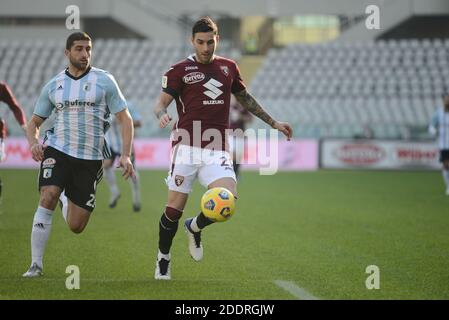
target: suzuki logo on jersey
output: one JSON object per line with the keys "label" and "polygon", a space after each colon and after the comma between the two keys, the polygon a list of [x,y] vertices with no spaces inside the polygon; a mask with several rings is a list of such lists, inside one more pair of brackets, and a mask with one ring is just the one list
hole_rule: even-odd
{"label": "suzuki logo on jersey", "polygon": [[206,88],[210,90],[204,92],[205,95],[215,100],[224,92],[220,90],[219,87],[223,86],[223,84],[212,78],[208,81],[208,82],[203,85]]}

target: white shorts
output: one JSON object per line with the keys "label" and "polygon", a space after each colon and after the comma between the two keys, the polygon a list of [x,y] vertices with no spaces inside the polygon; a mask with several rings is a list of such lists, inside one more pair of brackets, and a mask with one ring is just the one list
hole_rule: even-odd
{"label": "white shorts", "polygon": [[228,177],[237,180],[233,168],[233,164],[229,153],[225,151],[205,149],[184,145],[178,144],[172,149],[171,158],[171,167],[166,182],[169,190],[175,191],[188,194],[192,191],[194,181],[198,177],[200,184],[207,188],[213,182],[219,179]]}

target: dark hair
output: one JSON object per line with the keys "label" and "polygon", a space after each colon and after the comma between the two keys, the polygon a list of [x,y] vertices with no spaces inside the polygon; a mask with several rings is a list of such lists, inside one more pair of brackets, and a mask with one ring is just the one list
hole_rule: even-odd
{"label": "dark hair", "polygon": [[72,33],[67,39],[66,44],[66,49],[69,50],[70,50],[73,45],[75,41],[84,40],[92,41],[89,35],[87,33],[83,32],[74,32],[76,33]]}
{"label": "dark hair", "polygon": [[213,32],[216,36],[218,33],[218,28],[214,21],[209,17],[205,16],[196,21],[192,29],[192,36],[193,38],[196,33],[203,32]]}

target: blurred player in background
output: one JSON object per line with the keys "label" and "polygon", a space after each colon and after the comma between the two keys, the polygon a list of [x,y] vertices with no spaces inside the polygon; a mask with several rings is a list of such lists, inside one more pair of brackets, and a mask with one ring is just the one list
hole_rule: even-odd
{"label": "blurred player in background", "polygon": [[[173,144],[171,169],[167,178],[168,192],[168,199],[159,224],[159,248],[156,262],[155,279],[171,280],[170,267],[171,260],[170,249],[189,194],[197,177],[202,185],[208,188],[223,187],[229,190],[237,199],[236,179],[227,145],[227,137],[225,132],[229,127],[230,96],[234,94],[238,102],[246,109],[274,128],[280,131],[290,140],[293,131],[289,124],[276,121],[269,116],[255,99],[247,92],[238,67],[234,61],[214,55],[219,39],[217,26],[208,16],[197,21],[192,28],[192,44],[196,52],[184,60],[172,66],[162,78],[162,92],[154,108],[160,127],[165,128],[171,120],[166,108],[175,99],[179,118],[173,128],[171,140]],[[190,256],[197,262],[203,259],[203,247],[201,241],[201,230],[214,222],[201,213],[195,217],[186,220],[184,225],[188,236]],[[194,132],[199,130],[201,136],[208,130],[220,135],[212,137],[213,148],[209,139],[197,141]],[[178,135],[188,133],[189,138]]]}
{"label": "blurred player in background", "polygon": [[[0,102],[5,102],[13,113],[17,121],[23,130],[26,135],[26,117],[24,111],[17,101],[10,88],[5,82],[0,81]],[[0,117],[0,162],[6,158],[5,141],[7,133],[7,129],[5,121]],[[0,199],[2,192],[2,182],[0,176]]]}
{"label": "blurred player in background", "polygon": [[[113,166],[116,159],[120,157],[122,146],[122,141],[120,124],[114,116],[111,122],[111,126],[105,135],[106,140],[111,150],[112,156],[108,159],[104,159],[103,164],[104,173],[110,192],[110,198],[109,207],[112,208],[116,207],[118,200],[121,196],[119,188],[116,180],[115,169]],[[138,213],[141,209],[140,188],[140,180],[138,172],[135,165],[135,155],[134,148],[132,145],[131,150],[131,160],[135,170],[135,174],[129,181],[131,186],[132,194],[133,211]],[[134,128],[138,128],[142,126],[141,117],[140,115],[132,104],[128,102],[128,108],[133,120]]]}
{"label": "blurred player in background", "polygon": [[229,140],[230,144],[230,151],[232,158],[234,171],[237,179],[239,179],[240,164],[243,158],[245,147],[245,138],[242,132],[244,132],[246,128],[247,124],[251,122],[253,118],[251,114],[248,110],[244,108],[235,100],[234,96],[231,97],[230,116],[230,127],[233,131],[233,133]]}
{"label": "blurred player in background", "polygon": [[442,96],[443,101],[443,105],[437,108],[432,118],[431,123],[429,127],[429,131],[433,136],[438,135],[438,144],[440,151],[440,161],[443,167],[442,170],[443,178],[446,185],[446,195],[449,195],[449,92]]}
{"label": "blurred player in background", "polygon": [[[27,127],[27,136],[33,159],[41,162],[39,174],[39,187],[40,197],[39,204],[34,216],[31,237],[31,266],[22,277],[37,277],[42,275],[45,247],[51,231],[53,214],[59,199],[62,206],[63,217],[73,233],[80,233],[84,230],[95,207],[96,187],[102,176],[102,161],[111,154],[105,142],[104,135],[109,125],[110,113],[114,113],[121,124],[123,146],[119,162],[125,178],[133,176],[133,166],[130,159],[133,134],[133,126],[132,119],[128,111],[126,102],[113,76],[109,72],[90,66],[92,44],[91,39],[86,33],[76,32],[67,37],[65,54],[69,62],[68,68],[58,74],[44,86],[36,104],[33,115]],[[40,127],[54,110],[56,114],[54,127],[46,132],[44,144],[38,143]]]}

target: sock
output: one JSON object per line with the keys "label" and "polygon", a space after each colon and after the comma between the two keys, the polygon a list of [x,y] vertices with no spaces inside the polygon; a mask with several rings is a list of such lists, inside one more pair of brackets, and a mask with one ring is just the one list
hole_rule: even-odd
{"label": "sock", "polygon": [[163,255],[168,255],[172,244],[172,241],[177,231],[178,227],[179,220],[182,214],[182,211],[167,206],[165,210],[160,219],[159,230],[159,250]]}
{"label": "sock", "polygon": [[32,264],[36,263],[38,265],[42,268],[43,266],[43,257],[45,250],[46,245],[51,231],[52,221],[52,217],[53,211],[39,206],[36,211],[34,217],[32,230],[31,235],[31,240]]}
{"label": "sock", "polygon": [[115,173],[114,169],[111,166],[110,168],[104,169],[104,174],[106,178],[111,194],[111,196],[112,198],[116,196],[120,193],[119,189],[117,185]]}
{"label": "sock", "polygon": [[68,199],[65,194],[65,191],[63,190],[60,195],[59,199],[61,200],[62,204],[61,212],[66,223],[68,223],[67,217],[68,213]]}
{"label": "sock", "polygon": [[209,225],[215,223],[209,219],[201,212],[192,220],[192,221],[190,225],[191,230],[194,232],[199,232],[204,228]]}
{"label": "sock", "polygon": [[449,170],[443,170],[443,177],[447,188],[449,188]]}
{"label": "sock", "polygon": [[133,204],[140,204],[140,184],[139,175],[137,171],[135,171],[135,177],[129,180],[129,182],[131,186],[132,192]]}
{"label": "sock", "polygon": [[239,175],[240,164],[239,164],[235,162],[233,163],[233,167],[236,177],[240,176]]}

